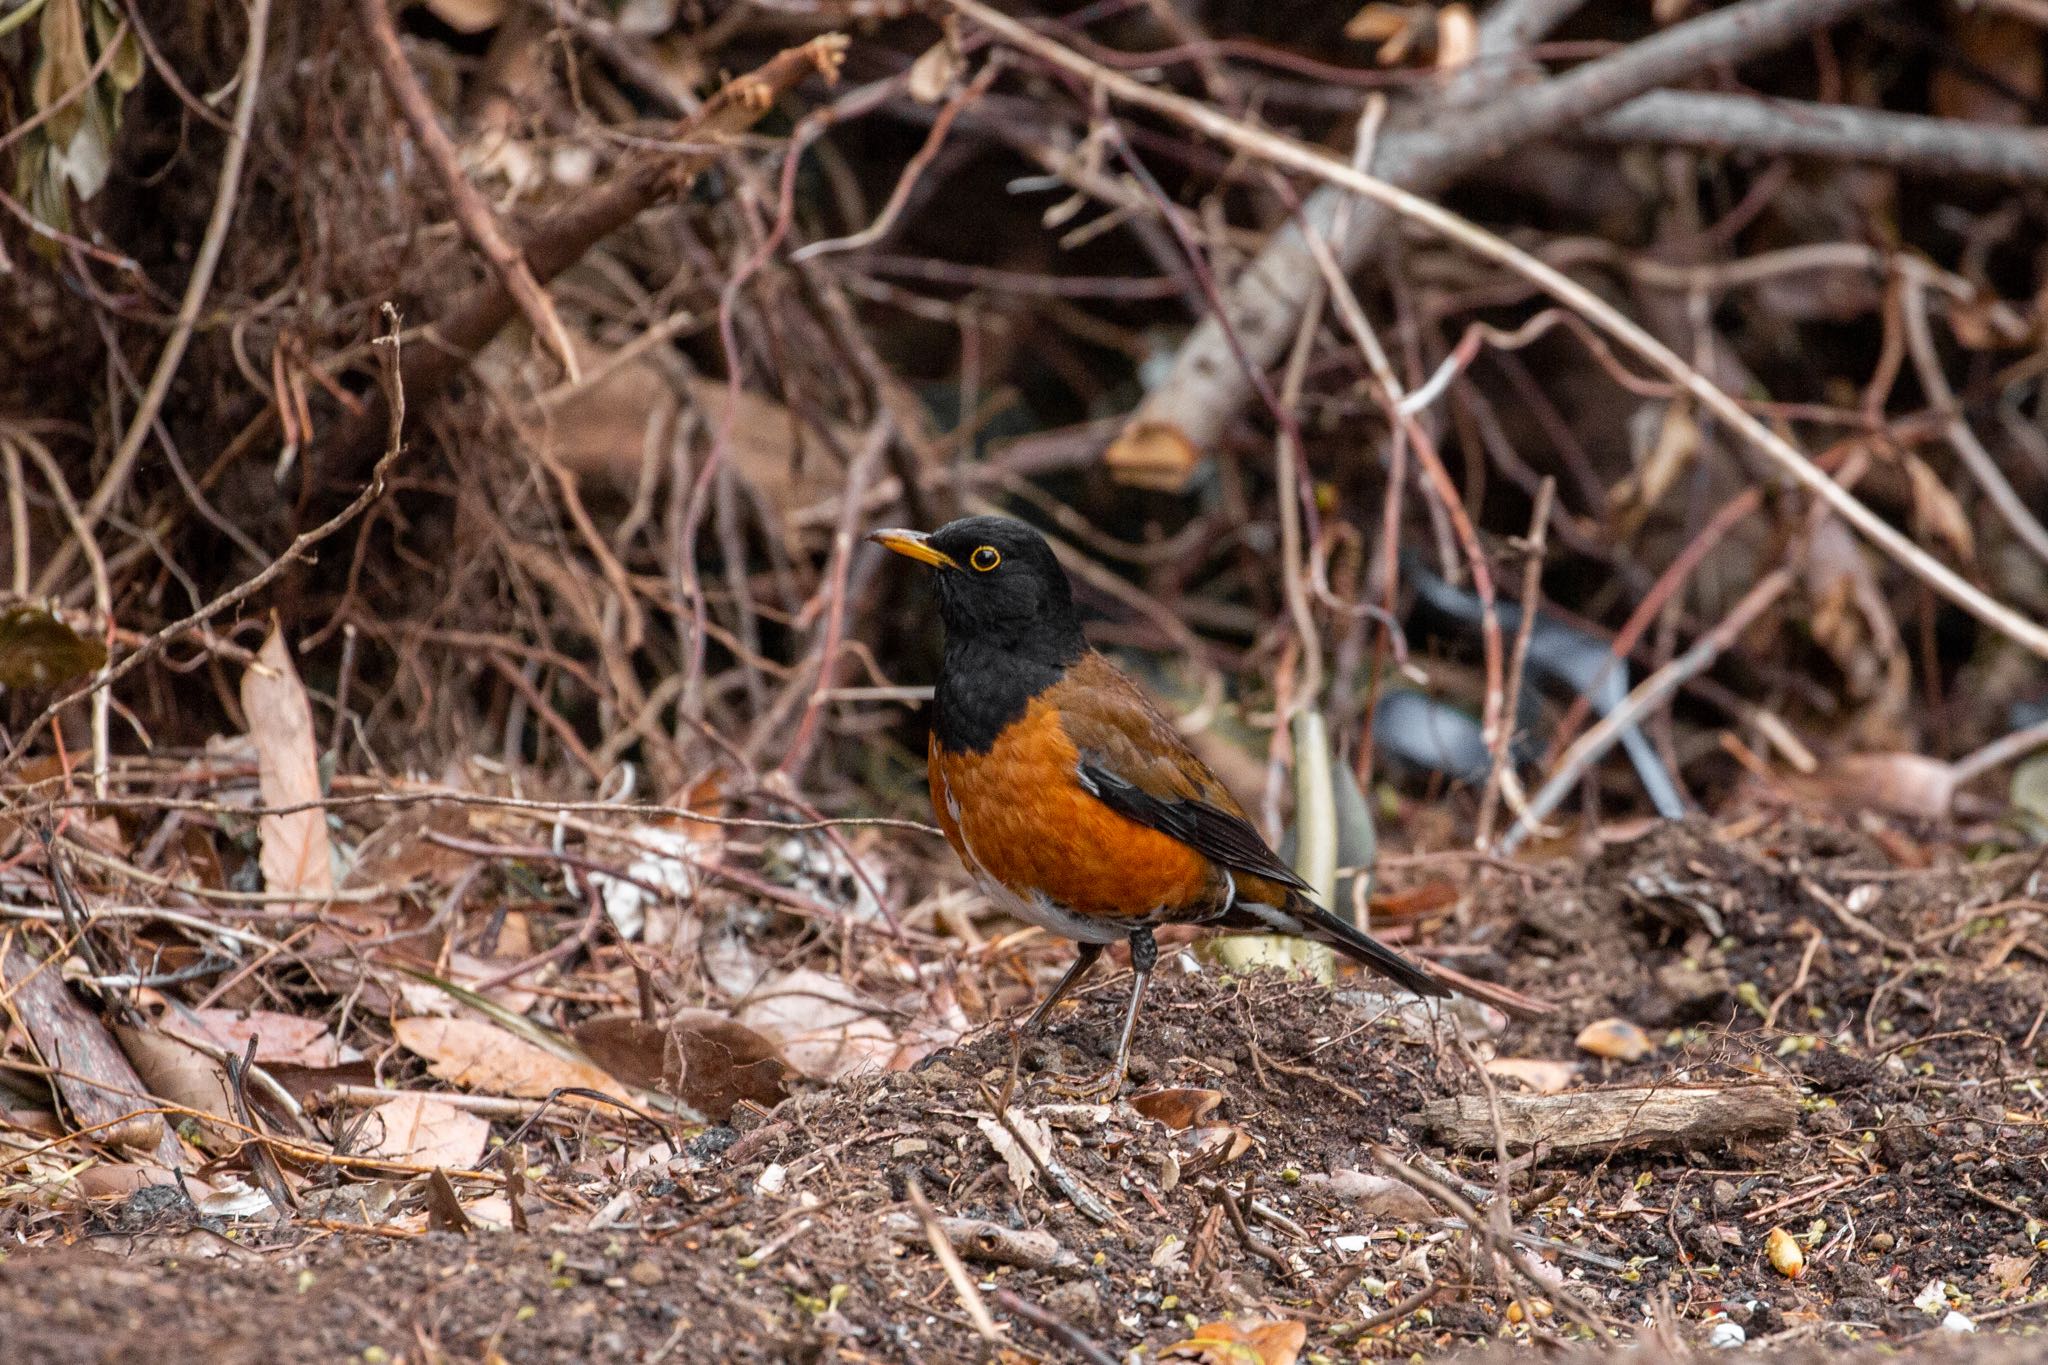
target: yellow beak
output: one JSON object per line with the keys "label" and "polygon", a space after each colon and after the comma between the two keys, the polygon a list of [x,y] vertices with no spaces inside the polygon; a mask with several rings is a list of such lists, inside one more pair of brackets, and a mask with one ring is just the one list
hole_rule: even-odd
{"label": "yellow beak", "polygon": [[885,529],[871,532],[866,538],[894,552],[935,567],[956,569],[960,566],[948,555],[932,546],[926,533],[903,529]]}

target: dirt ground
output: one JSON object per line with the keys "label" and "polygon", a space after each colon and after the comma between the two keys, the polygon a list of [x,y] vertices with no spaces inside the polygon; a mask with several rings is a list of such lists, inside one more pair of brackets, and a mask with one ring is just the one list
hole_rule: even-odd
{"label": "dirt ground", "polygon": [[[2037,928],[2042,860],[2030,854],[1933,867],[1913,840],[1755,822],[1750,832],[1671,826],[1550,876],[1494,875],[1459,913],[1496,932],[1460,965],[1561,1005],[1539,1024],[1507,1024],[1467,1008],[1433,1020],[1394,1011],[1352,977],[1329,989],[1272,973],[1229,979],[1185,954],[1168,956],[1142,1026],[1131,1096],[1170,1087],[1216,1092],[1210,1113],[1191,1095],[1110,1108],[1073,1102],[1047,1088],[1049,1075],[1099,1066],[1120,1004],[1121,980],[1104,977],[1038,1041],[1019,1048],[997,1027],[912,1069],[796,1095],[770,1113],[747,1111],[612,1180],[525,1198],[530,1230],[398,1236],[332,1208],[324,1228],[206,1225],[173,1197],[146,1195],[77,1227],[70,1246],[0,1259],[0,1313],[12,1361],[84,1362],[205,1354],[216,1360],[940,1361],[1085,1359],[1067,1329],[1115,1357],[1151,1358],[1222,1316],[1292,1319],[1308,1326],[1307,1360],[1430,1357],[1537,1336],[1559,1344],[1662,1320],[1667,1340],[1694,1344],[1717,1332],[1780,1348],[1916,1343],[1949,1359],[2034,1332],[2045,1155],[2039,1082],[2048,989]],[[1427,1101],[1488,1090],[1473,1062],[1484,1056],[1579,1065],[1574,1088],[1795,1086],[1798,1117],[1790,1133],[1676,1147],[1497,1154],[1452,1151],[1417,1116]],[[985,1344],[915,1212],[913,1185],[937,1216],[998,1225],[954,1237],[1005,1341]],[[1573,1046],[1581,1027],[1607,1015],[1635,1020],[1655,1046],[1638,1061],[1599,1061]],[[1457,1213],[1507,1189],[1512,1219],[1474,1238]],[[1794,1280],[1773,1266],[1772,1229],[1800,1243],[1805,1268]],[[1036,1159],[995,1115],[1040,1135]],[[1004,1294],[1065,1329],[1025,1321]]]}

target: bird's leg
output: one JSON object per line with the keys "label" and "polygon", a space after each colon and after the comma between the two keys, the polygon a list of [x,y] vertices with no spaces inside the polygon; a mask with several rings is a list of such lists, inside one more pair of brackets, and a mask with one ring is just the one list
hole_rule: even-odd
{"label": "bird's leg", "polygon": [[1133,972],[1133,979],[1125,1016],[1114,1058],[1108,1070],[1094,1077],[1082,1079],[1058,1078],[1050,1086],[1055,1092],[1078,1098],[1088,1098],[1103,1102],[1113,1099],[1121,1088],[1126,1077],[1130,1049],[1141,1005],[1158,956],[1156,941],[1150,928],[1140,928],[1129,935]]}
{"label": "bird's leg", "polygon": [[1083,943],[1078,946],[1077,958],[1052,990],[1020,1026],[1018,1031],[1026,1035],[1035,1034],[1044,1024],[1056,1004],[1076,985],[1083,979],[1104,951],[1104,944]]}

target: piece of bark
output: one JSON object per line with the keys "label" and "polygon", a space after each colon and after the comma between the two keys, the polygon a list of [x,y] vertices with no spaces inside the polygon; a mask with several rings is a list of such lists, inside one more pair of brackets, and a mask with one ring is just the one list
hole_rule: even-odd
{"label": "piece of bark", "polygon": [[[1798,1116],[1797,1098],[1791,1090],[1774,1084],[1720,1088],[1643,1087],[1543,1095],[1500,1095],[1499,1130],[1510,1149],[1525,1150],[1539,1145],[1555,1153],[1652,1147],[1696,1149],[1719,1147],[1734,1142],[1780,1137],[1791,1130]],[[1493,1151],[1497,1144],[1492,1105],[1485,1095],[1464,1095],[1428,1102],[1417,1117],[1424,1128],[1451,1147],[1469,1151]]]}
{"label": "piece of bark", "polygon": [[[1049,1234],[1035,1229],[1014,1229],[983,1220],[960,1217],[938,1217],[934,1220],[954,1250],[964,1259],[981,1263],[1005,1265],[1066,1275],[1085,1274],[1084,1263]],[[884,1229],[893,1240],[908,1243],[922,1243],[926,1236],[923,1222],[911,1214],[896,1213],[885,1216]]]}
{"label": "piece of bark", "polygon": [[150,1106],[149,1092],[101,1020],[65,985],[56,962],[40,962],[16,941],[8,941],[0,955],[0,998],[30,1036],[77,1130],[94,1129],[92,1140],[153,1155],[168,1168],[183,1164],[176,1138],[158,1113],[138,1112]]}

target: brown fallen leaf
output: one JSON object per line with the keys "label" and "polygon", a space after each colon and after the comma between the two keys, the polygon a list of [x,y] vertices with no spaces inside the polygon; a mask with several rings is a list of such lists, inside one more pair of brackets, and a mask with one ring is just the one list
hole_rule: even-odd
{"label": "brown fallen leaf", "polygon": [[381,1157],[410,1164],[462,1170],[474,1169],[486,1150],[491,1130],[486,1120],[427,1095],[403,1091],[367,1112],[360,1137],[362,1154]]}
{"label": "brown fallen leaf", "polygon": [[2040,1258],[2036,1255],[2018,1256],[2003,1254],[1992,1254],[1987,1261],[1987,1271],[1993,1281],[1998,1285],[2001,1296],[2010,1297],[2019,1293],[2025,1286]]}
{"label": "brown fallen leaf", "polygon": [[713,1010],[682,1010],[664,1024],[627,1016],[599,1017],[575,1026],[573,1036],[590,1058],[625,1083],[668,1094],[715,1122],[723,1123],[741,1099],[769,1108],[785,1097],[787,1068],[774,1044],[755,1030]]}
{"label": "brown fallen leaf", "polygon": [[608,1073],[593,1064],[560,1056],[492,1024],[477,1020],[410,1017],[396,1021],[394,1032],[400,1044],[428,1060],[431,1074],[467,1089],[526,1098],[544,1098],[559,1088],[574,1087],[597,1091],[631,1103],[630,1093]]}
{"label": "brown fallen leaf", "polygon": [[[250,738],[257,750],[260,793],[265,807],[294,807],[322,801],[318,751],[309,703],[281,633],[274,628],[241,681],[241,699]],[[259,821],[260,865],[267,891],[302,894],[311,902],[326,900],[334,890],[331,847],[324,810],[316,806],[283,814],[265,814]],[[282,912],[314,908],[308,905],[277,907]]]}
{"label": "brown fallen leaf", "polygon": [[112,1030],[127,1058],[149,1093],[164,1101],[228,1121],[220,1125],[202,1124],[204,1131],[231,1142],[239,1142],[243,1135],[230,1125],[236,1114],[225,1069],[220,1062],[188,1041],[157,1030],[117,1024]]}
{"label": "brown fallen leaf", "polygon": [[1165,1348],[1161,1358],[1202,1362],[1202,1365],[1295,1365],[1306,1343],[1306,1326],[1292,1321],[1217,1322],[1203,1323],[1185,1340]]}
{"label": "brown fallen leaf", "polygon": [[1218,1169],[1237,1160],[1250,1150],[1254,1140],[1244,1130],[1233,1125],[1214,1125],[1188,1129],[1179,1135],[1178,1145],[1185,1154],[1180,1160],[1183,1177],[1190,1177]]}
{"label": "brown fallen leaf", "polygon": [[474,1234],[474,1226],[463,1210],[460,1198],[444,1170],[437,1166],[430,1174],[427,1181],[426,1198],[429,1229],[437,1231],[452,1231],[466,1236]]}
{"label": "brown fallen leaf", "polygon": [[1129,1102],[1144,1117],[1163,1124],[1177,1131],[1192,1127],[1205,1119],[1219,1107],[1225,1097],[1220,1091],[1197,1088],[1171,1088],[1137,1094]]}
{"label": "brown fallen leaf", "polygon": [[762,985],[738,1008],[738,1020],[779,1045],[788,1064],[803,1074],[819,1080],[833,1080],[858,1071],[888,1069],[901,1049],[894,1031],[860,995],[838,978],[810,969],[798,969]]}
{"label": "brown fallen leaf", "polygon": [[209,1043],[241,1056],[252,1037],[256,1043],[255,1061],[260,1064],[283,1063],[312,1067],[332,1067],[352,1058],[343,1056],[341,1047],[322,1020],[273,1011],[255,1010],[200,1009],[184,1013],[167,1013],[157,1023],[163,1032],[188,1041]]}

